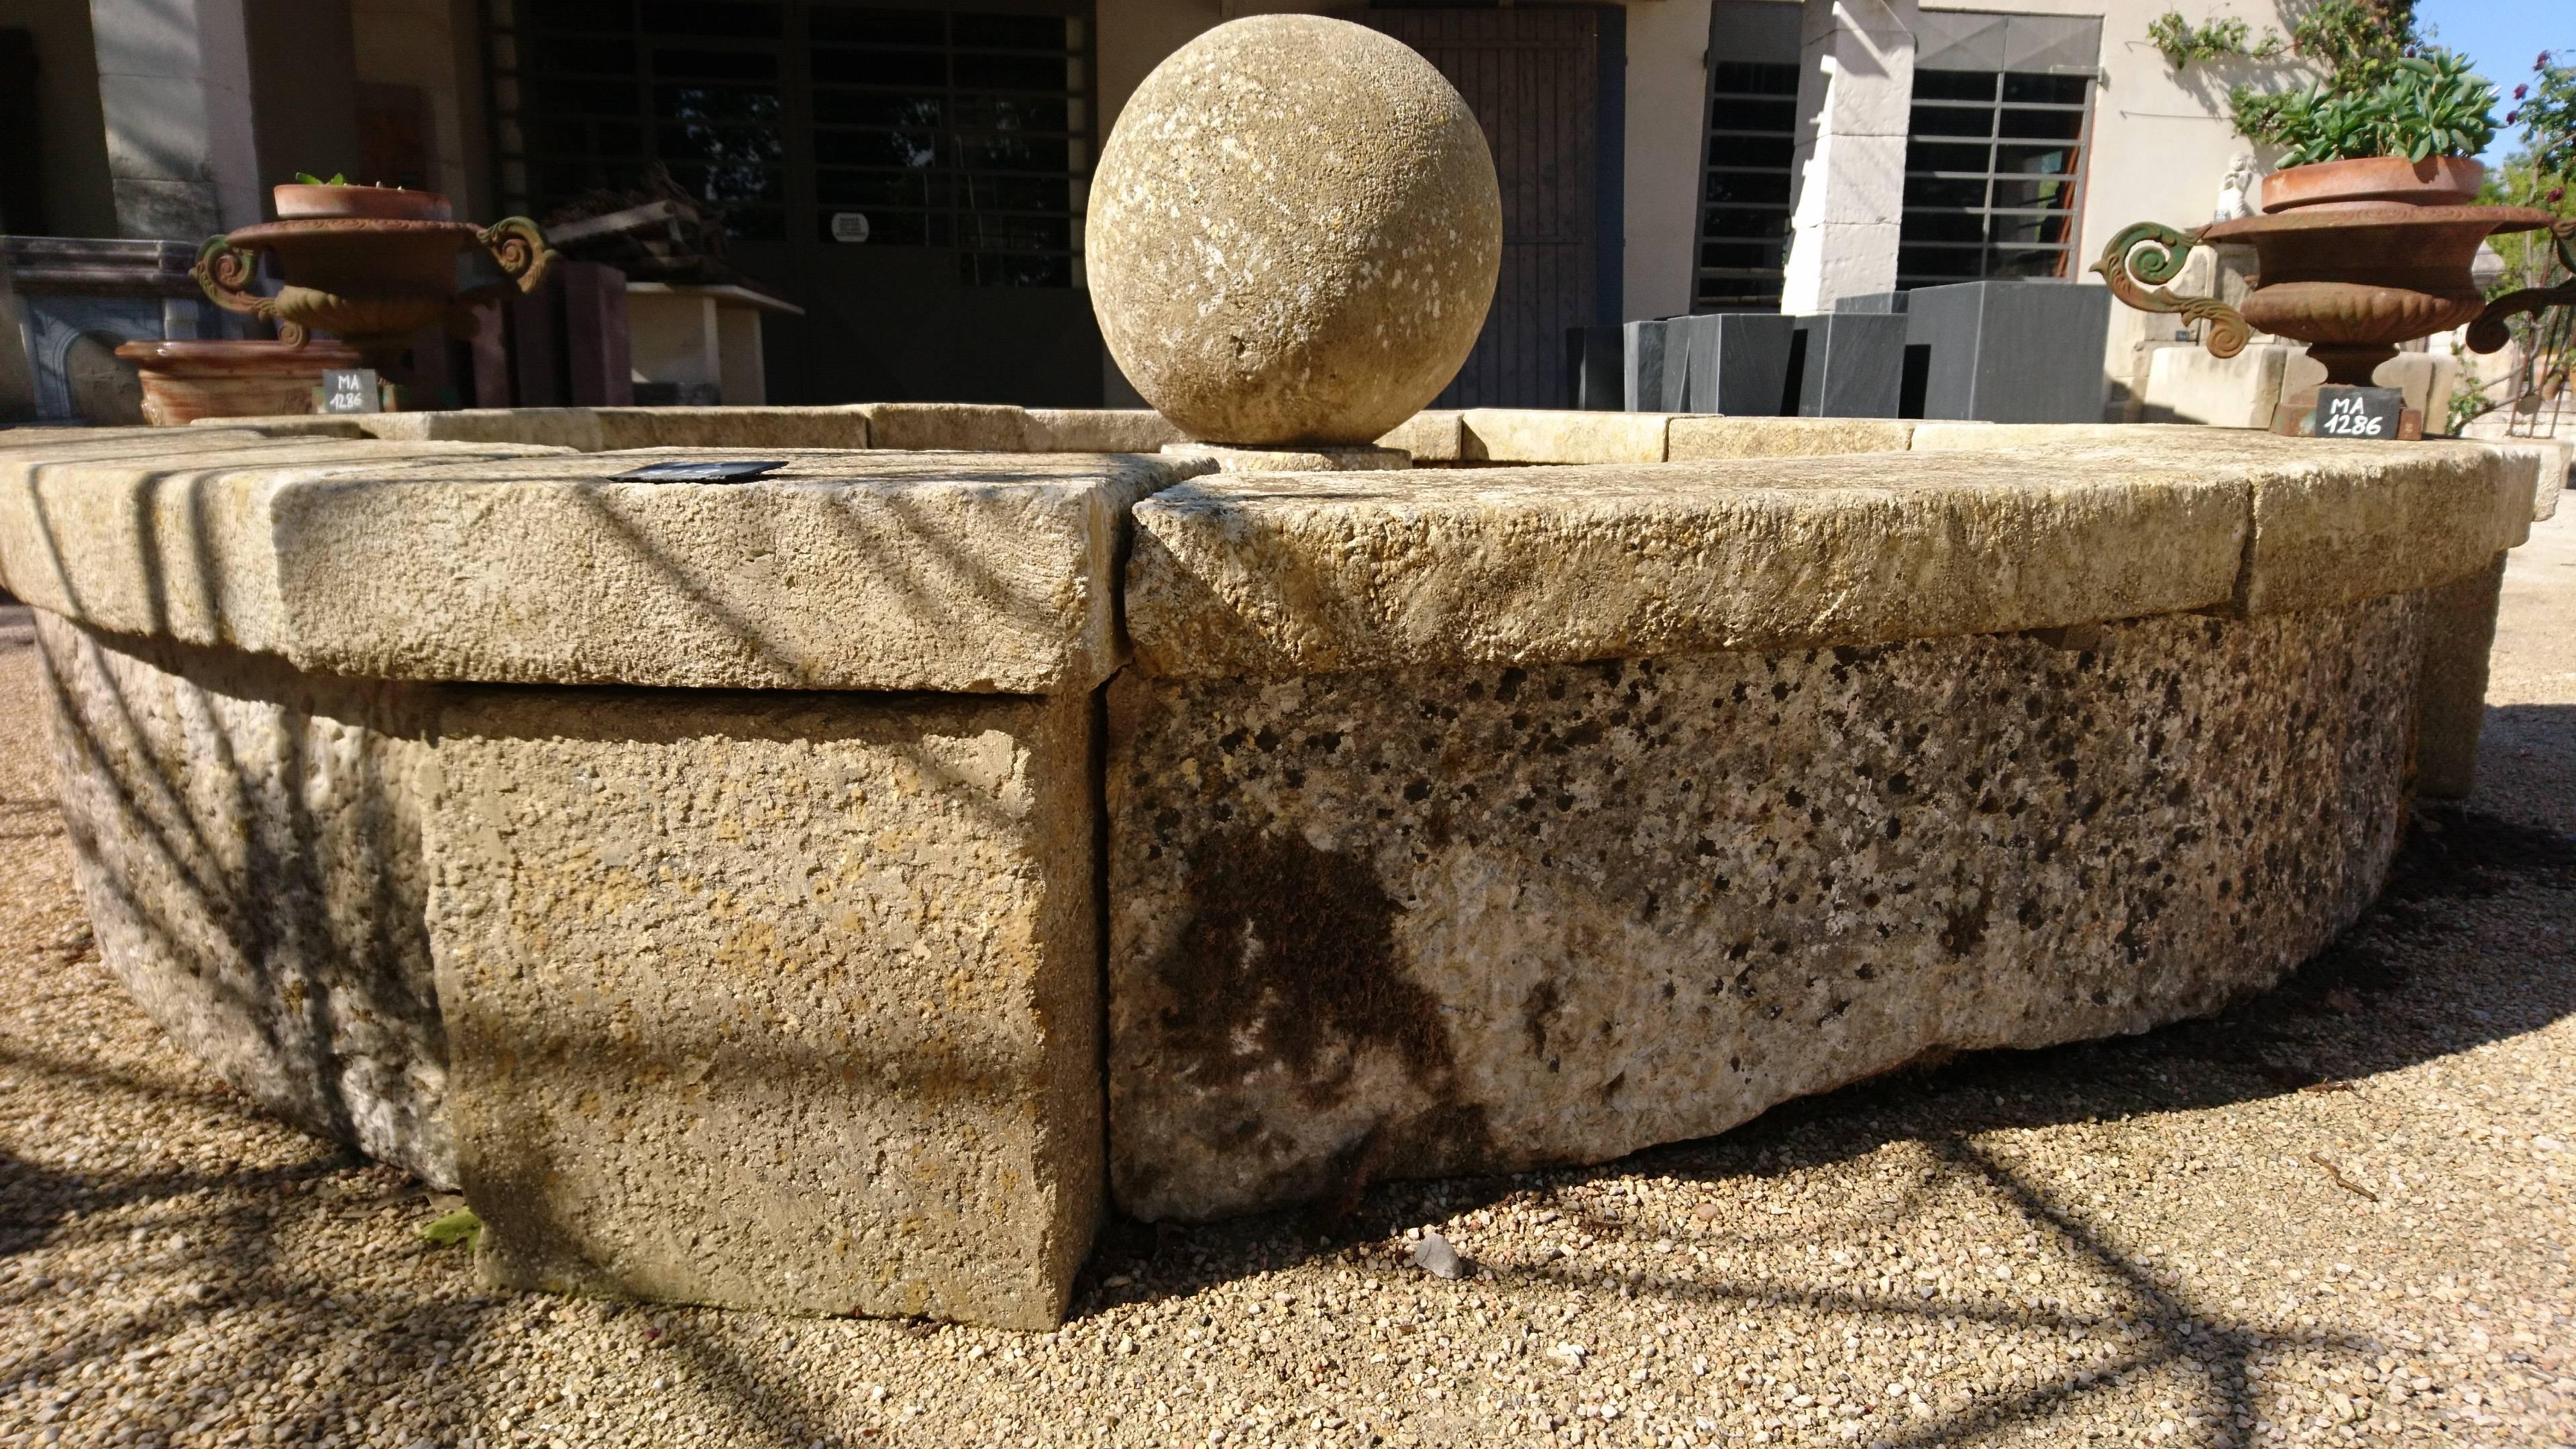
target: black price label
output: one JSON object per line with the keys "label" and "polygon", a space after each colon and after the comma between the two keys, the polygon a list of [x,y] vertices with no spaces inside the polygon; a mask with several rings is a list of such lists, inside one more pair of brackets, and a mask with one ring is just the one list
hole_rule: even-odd
{"label": "black price label", "polygon": [[2374,440],[2398,439],[2404,407],[2403,397],[2399,389],[2329,385],[2320,387],[2312,434],[2321,438]]}
{"label": "black price label", "polygon": [[375,413],[383,410],[378,374],[372,369],[333,369],[323,371],[321,412],[332,414]]}

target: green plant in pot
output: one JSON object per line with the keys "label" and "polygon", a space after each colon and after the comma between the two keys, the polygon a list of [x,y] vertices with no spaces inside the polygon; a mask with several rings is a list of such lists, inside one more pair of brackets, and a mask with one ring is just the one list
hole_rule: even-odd
{"label": "green plant in pot", "polygon": [[2422,205],[2459,205],[2475,198],[2485,170],[2475,158],[2494,138],[2497,91],[2457,53],[2438,51],[2399,57],[2381,83],[2367,90],[2340,89],[2323,80],[2282,96],[2257,137],[2283,146],[2282,168],[2264,182],[2264,210],[2271,214],[2305,207],[2400,202]]}

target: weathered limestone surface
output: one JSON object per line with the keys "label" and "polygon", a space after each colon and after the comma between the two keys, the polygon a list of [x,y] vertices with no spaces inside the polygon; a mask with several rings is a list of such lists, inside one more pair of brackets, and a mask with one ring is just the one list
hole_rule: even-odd
{"label": "weathered limestone surface", "polygon": [[1085,243],[1088,284],[1107,348],[1140,394],[1197,440],[1244,445],[1369,443],[1433,400],[1468,358],[1493,295],[1501,257],[1501,199],[1484,132],[1462,98],[1431,64],[1401,42],[1349,22],[1315,15],[1263,15],[1224,23],[1174,51],[1133,91],[1104,147],[1090,187]]}
{"label": "weathered limestone surface", "polygon": [[495,445],[259,439],[169,429],[158,448],[198,445],[180,460],[154,453],[35,465],[0,452],[0,568],[26,601],[109,630],[272,652],[308,670],[397,679],[730,687],[902,689],[1034,693],[1089,689],[1123,661],[1113,573],[1132,502],[1207,464],[1129,456],[761,452],[791,461],[779,474],[741,485],[617,483],[606,476],[657,460],[709,455],[680,449],[580,455]]}
{"label": "weathered limestone surface", "polygon": [[1148,1219],[1204,1219],[1348,1191],[1359,1180],[1590,1161],[1726,1129],[1783,1100],[1858,1079],[1941,1049],[2044,1044],[2125,1032],[2208,1011],[2271,984],[2352,920],[2381,881],[2399,826],[2422,604],[2400,597],[2265,618],[2166,617],[2094,628],[1811,651],[1542,666],[1421,668],[1263,680],[1121,676],[1109,687],[1111,1190],[1122,1208]]}
{"label": "weathered limestone surface", "polygon": [[1908,421],[1877,419],[1684,416],[1673,416],[1667,429],[1666,456],[1671,462],[1702,459],[1810,456],[1908,450],[1916,423]]}
{"label": "weathered limestone surface", "polygon": [[1186,442],[1167,445],[1160,451],[1167,457],[1202,461],[1219,473],[1358,472],[1401,470],[1412,467],[1411,456],[1397,449],[1379,446],[1360,446],[1304,449],[1282,448],[1249,448]]}
{"label": "weathered limestone surface", "polygon": [[2249,509],[2246,484],[2124,457],[2070,470],[2011,454],[1712,462],[1567,471],[1540,468],[1199,478],[1139,504],[1125,602],[1139,666],[1158,675],[1251,676],[1473,662],[1525,664],[2053,627],[2226,605],[2236,591]]}
{"label": "weathered limestone surface", "polygon": [[1666,461],[1671,414],[1519,409],[1468,409],[1463,415],[1463,453],[1466,460],[1513,464],[1622,464]]}
{"label": "weathered limestone surface", "polygon": [[0,450],[0,581],[30,605],[113,632],[288,655],[289,620],[274,513],[278,499],[361,476],[397,486],[420,465],[563,455],[560,450],[501,444],[351,442],[308,438],[269,439],[223,430],[165,429]]}
{"label": "weathered limestone surface", "polygon": [[2417,723],[2416,763],[2418,792],[2431,798],[2458,799],[2472,794],[2486,707],[2485,696],[2507,555],[2499,552],[2487,568],[2428,591]]}
{"label": "weathered limestone surface", "polygon": [[61,804],[103,959],[173,1039],[271,1112],[447,1187],[457,1182],[442,1029],[423,914],[428,886],[411,777],[426,754],[436,711],[435,688],[302,674],[274,658],[99,634],[40,610],[36,614]]}
{"label": "weathered limestone surface", "polygon": [[1463,412],[1456,410],[1426,410],[1415,414],[1376,440],[1377,446],[1403,451],[1417,463],[1456,463],[1464,458],[1465,433]]}
{"label": "weathered limestone surface", "polygon": [[427,913],[451,1050],[459,1162],[467,1196],[483,1220],[482,1264],[497,1283],[804,1312],[937,1316],[1018,1328],[1055,1325],[1099,1213],[1101,1149],[1090,700],[469,689],[453,691],[442,717],[424,841],[436,875]]}
{"label": "weathered limestone surface", "polygon": [[1026,437],[1030,451],[1155,453],[1167,444],[1186,440],[1181,430],[1152,409],[1065,409],[1031,408],[1026,410]]}
{"label": "weathered limestone surface", "polygon": [[2090,472],[2107,461],[2151,457],[2180,472],[2239,477],[2251,490],[2253,535],[2236,607],[2250,613],[2289,612],[2437,585],[2482,569],[2494,553],[2525,541],[2531,519],[2532,480],[2519,464],[2480,444],[2436,441],[2332,444],[2244,431],[2161,425],[1955,425],[1919,424],[1912,447],[1918,452],[1965,451],[2043,454],[2066,472]]}

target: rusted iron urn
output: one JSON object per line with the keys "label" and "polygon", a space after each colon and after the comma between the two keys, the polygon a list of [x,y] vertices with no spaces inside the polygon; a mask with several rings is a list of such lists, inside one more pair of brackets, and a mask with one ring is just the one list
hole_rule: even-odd
{"label": "rusted iron urn", "polygon": [[[2265,180],[2266,215],[2221,222],[2189,233],[2152,222],[2133,225],[2114,237],[2095,266],[2115,295],[2132,307],[2211,324],[2206,346],[2217,357],[2235,356],[2257,330],[2307,344],[2310,356],[2326,366],[2329,383],[2365,386],[2402,343],[2467,325],[2472,349],[2490,353],[2505,344],[2504,318],[2551,300],[2551,295],[2519,293],[2488,303],[2469,271],[2479,246],[2488,236],[2550,227],[2556,219],[2537,209],[2454,204],[2474,193],[2483,169],[2467,158],[2373,157],[2290,168]],[[2240,311],[2211,299],[2178,297],[2158,285],[2174,278],[2192,247],[2202,243],[2251,245],[2258,257],[2253,291]]]}
{"label": "rusted iron urn", "polygon": [[2479,245],[2491,234],[2525,231],[2550,224],[2550,214],[2534,209],[2486,206],[2424,206],[2387,202],[2322,209],[2303,208],[2211,225],[2199,234],[2203,243],[2250,243],[2257,254],[2256,285],[2241,312],[2254,329],[2309,343],[2309,355],[2326,366],[2330,383],[2368,386],[2375,368],[2398,353],[2399,343],[2468,325],[2486,309],[2486,299],[2469,272]]}
{"label": "rusted iron urn", "polygon": [[[193,272],[210,299],[229,310],[275,322],[282,342],[298,346],[313,331],[339,337],[381,370],[391,370],[417,334],[444,325],[455,332],[470,326],[470,308],[488,297],[537,288],[554,256],[535,222],[515,216],[489,227],[444,219],[446,198],[424,193],[345,187],[278,187],[281,211],[307,211],[344,200],[348,211],[399,209],[405,214],[307,216],[243,227],[204,244]],[[503,280],[484,286],[461,285],[459,260],[479,251]],[[262,296],[251,288],[261,251],[274,256],[285,282],[275,296]],[[303,193],[347,193],[318,199]]]}

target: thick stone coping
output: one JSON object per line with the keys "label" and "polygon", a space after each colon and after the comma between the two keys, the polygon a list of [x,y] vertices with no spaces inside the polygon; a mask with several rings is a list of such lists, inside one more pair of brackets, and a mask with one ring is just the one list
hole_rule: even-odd
{"label": "thick stone coping", "polygon": [[405,680],[1046,694],[1091,689],[1123,662],[1114,568],[1132,502],[1206,465],[1125,455],[817,452],[763,446],[787,468],[739,485],[616,483],[605,476],[686,450],[583,454],[514,445],[268,438],[215,429],[51,438],[0,450],[0,577],[26,602],[105,631],[273,653],[308,671]]}
{"label": "thick stone coping", "polygon": [[1283,675],[1452,664],[1533,664],[1761,648],[1796,648],[2061,627],[2198,610],[2264,616],[2404,592],[2472,573],[2528,534],[2530,485],[2487,450],[2462,444],[2320,444],[2265,438],[2189,447],[2101,444],[2047,452],[1921,453],[1547,469],[1202,477],[1139,504],[1125,600],[1138,666],[1163,676]]}

